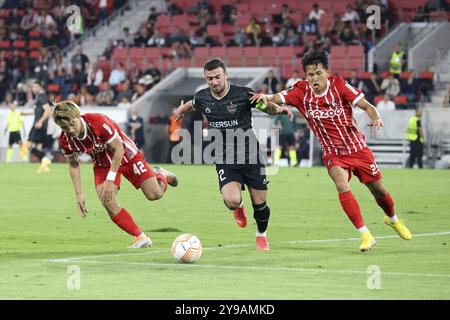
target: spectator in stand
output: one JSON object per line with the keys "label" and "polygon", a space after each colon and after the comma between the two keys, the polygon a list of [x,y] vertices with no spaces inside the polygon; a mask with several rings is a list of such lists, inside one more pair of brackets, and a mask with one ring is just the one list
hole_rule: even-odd
{"label": "spectator in stand", "polygon": [[268,94],[273,94],[277,92],[276,89],[277,84],[280,82],[277,77],[275,77],[273,70],[270,70],[268,73],[267,77],[264,79],[263,84],[266,84],[268,87]]}
{"label": "spectator in stand", "polygon": [[33,8],[26,8],[26,13],[22,18],[20,25],[21,29],[26,33],[28,33],[28,31],[33,29],[38,26],[38,15],[35,9]]}
{"label": "spectator in stand", "polygon": [[444,96],[443,103],[443,107],[445,108],[449,108],[450,106],[450,84],[448,84],[448,86],[446,94]]}
{"label": "spectator in stand", "polygon": [[142,47],[146,46],[147,43],[149,38],[149,32],[146,26],[144,25],[142,25],[139,29],[139,30],[134,37],[134,46],[138,47]]}
{"label": "spectator in stand", "polygon": [[319,28],[319,32],[316,38],[315,42],[315,46],[316,48],[324,50],[330,53],[331,47],[331,41],[326,32],[324,28]]}
{"label": "spectator in stand", "polygon": [[102,56],[109,60],[112,58],[113,53],[115,46],[114,42],[111,38],[110,40],[109,38],[107,46],[103,52]]}
{"label": "spectator in stand", "polygon": [[382,82],[381,86],[381,90],[386,94],[388,94],[392,97],[396,97],[400,92],[400,84],[398,79],[394,78],[393,74],[389,74],[388,78],[385,78]]}
{"label": "spectator in stand", "polygon": [[12,87],[15,88],[19,82],[21,82],[24,75],[23,72],[25,65],[25,60],[21,57],[19,51],[14,49],[13,54],[13,55],[10,62],[12,77]]}
{"label": "spectator in stand", "polygon": [[183,43],[182,42],[188,41],[188,39],[182,30],[177,26],[175,26],[174,31],[170,38],[170,43],[177,42]]}
{"label": "spectator in stand", "polygon": [[205,31],[206,31],[208,25],[214,23],[214,19],[211,15],[209,11],[204,7],[202,7],[199,12],[197,16],[197,22],[199,23],[198,32],[202,33]]}
{"label": "spectator in stand", "polygon": [[147,46],[150,47],[161,47],[165,46],[166,42],[166,40],[164,36],[159,30],[160,29],[155,28],[154,31],[153,35],[148,39]]}
{"label": "spectator in stand", "polygon": [[153,81],[153,85],[158,83],[161,79],[161,71],[157,68],[156,67],[153,62],[149,62],[148,68],[147,69],[144,73],[144,75],[149,75],[151,76]]}
{"label": "spectator in stand", "polygon": [[333,17],[333,23],[331,29],[331,31],[339,35],[344,30],[345,24],[340,17],[338,13],[335,13]]}
{"label": "spectator in stand", "polygon": [[176,4],[174,3],[170,0],[166,0],[165,2],[166,6],[167,9],[165,10],[168,14],[172,16],[174,15],[178,15],[183,14],[183,12],[181,8]]}
{"label": "spectator in stand", "polygon": [[114,88],[120,83],[124,81],[126,78],[126,74],[123,63],[121,62],[117,63],[116,64],[116,68],[112,70],[112,71],[108,80],[110,85]]}
{"label": "spectator in stand", "polygon": [[[288,79],[286,83],[286,88],[288,89],[294,85],[297,82],[302,80],[299,76],[299,71],[297,70],[293,70],[293,72],[291,78]],[[279,92],[281,91],[276,91]]]}
{"label": "spectator in stand", "polygon": [[319,27],[321,18],[325,13],[325,11],[319,7],[319,4],[315,3],[312,7],[312,11],[309,13],[308,20],[310,24],[314,24],[315,26],[315,30],[317,31]]}
{"label": "spectator in stand", "polygon": [[402,96],[403,95],[408,97],[408,101],[409,103],[413,103],[417,101],[418,92],[419,86],[418,80],[416,79],[415,72],[414,70],[410,70],[410,73],[408,79],[402,79],[400,82]]}
{"label": "spectator in stand", "polygon": [[100,20],[102,21],[106,19],[109,15],[110,11],[112,8],[114,4],[113,5],[113,0],[99,0],[97,3],[99,15]]}
{"label": "spectator in stand", "polygon": [[395,47],[395,50],[392,54],[389,63],[389,72],[397,79],[399,79],[401,73],[406,65],[407,57],[406,52],[402,50],[402,46],[401,43],[397,43]]}
{"label": "spectator in stand", "polygon": [[239,46],[243,47],[247,42],[247,36],[245,32],[236,24],[233,27],[234,33],[233,37],[230,40],[228,44],[230,46]]}
{"label": "spectator in stand", "polygon": [[123,28],[123,34],[122,38],[117,40],[117,46],[122,47],[133,47],[134,45],[134,37],[130,32],[128,27],[124,27],[126,28]]}
{"label": "spectator in stand", "polygon": [[45,89],[49,81],[49,65],[50,61],[48,52],[46,48],[42,48],[40,57],[37,60],[34,69],[34,74],[36,78],[43,86]]}
{"label": "spectator in stand", "polygon": [[138,99],[145,94],[146,88],[145,80],[141,79],[140,78],[139,82],[136,87],[136,91],[133,95],[131,101],[132,102],[136,101]]}
{"label": "spectator in stand", "polygon": [[137,108],[132,108],[131,111],[131,115],[128,122],[127,130],[130,137],[135,143],[138,148],[142,153],[143,150],[145,145],[144,128],[144,121],[142,117],[140,117]]}
{"label": "spectator in stand", "polygon": [[347,25],[344,29],[344,31],[340,34],[339,39],[340,44],[343,45],[359,45],[360,43],[357,39],[355,34],[353,30],[349,27]]}
{"label": "spectator in stand", "polygon": [[385,94],[383,100],[379,101],[376,106],[376,108],[380,111],[388,110],[389,111],[395,111],[396,109],[395,103],[392,101],[389,95],[390,94]]}
{"label": "spectator in stand", "polygon": [[317,24],[309,22],[309,20],[307,16],[305,15],[303,15],[301,20],[297,28],[297,33],[302,34],[316,34],[317,32]]}
{"label": "spectator in stand", "polygon": [[206,39],[202,36],[199,36],[196,32],[195,30],[191,29],[190,31],[189,40],[188,40],[190,45],[194,47],[202,47],[206,45],[205,40]]}
{"label": "spectator in stand", "polygon": [[278,46],[283,46],[285,42],[286,38],[286,29],[283,27],[281,27],[276,34],[273,35],[271,40],[272,40],[273,45]]}
{"label": "spectator in stand", "polygon": [[147,22],[152,25],[155,25],[157,20],[158,15],[160,15],[156,12],[156,8],[155,7],[151,7],[150,9],[150,13],[148,17]]}
{"label": "spectator in stand", "polygon": [[375,73],[372,73],[369,79],[365,80],[364,83],[363,93],[364,93],[368,101],[372,101],[373,100],[375,96],[382,94],[382,92],[378,82],[377,77]]}
{"label": "spectator in stand", "polygon": [[284,20],[287,18],[289,19],[290,17],[290,9],[288,5],[289,4],[282,4],[281,9],[280,16],[281,14],[281,19]]}
{"label": "spectator in stand", "polygon": [[357,12],[354,10],[352,5],[350,3],[348,6],[347,4],[347,9],[345,13],[343,14],[342,19],[343,22],[348,23],[351,25],[353,25],[359,22],[360,20],[360,18]]}
{"label": "spectator in stand", "polygon": [[284,45],[291,46],[297,46],[300,44],[300,40],[298,34],[296,34],[295,30],[291,28],[290,27],[287,31],[287,35],[285,41],[284,40]]}
{"label": "spectator in stand", "polygon": [[123,101],[123,97],[127,99],[127,101],[131,101],[131,99],[133,95],[133,91],[130,86],[130,82],[128,79],[124,79],[126,80],[120,85],[119,84],[118,93],[115,99],[118,103],[119,102]]}
{"label": "spectator in stand", "polygon": [[100,92],[97,94],[96,99],[97,104],[101,106],[111,106],[113,102],[114,98],[114,93],[112,89],[111,91],[110,83],[108,82],[104,82],[100,89]]}
{"label": "spectator in stand", "polygon": [[347,81],[352,87],[356,88],[361,91],[363,90],[364,84],[362,80],[358,78],[358,71],[355,69],[353,69],[351,75],[351,76]]}
{"label": "spectator in stand", "polygon": [[89,67],[89,60],[87,56],[83,53],[83,49],[81,45],[79,45],[77,49],[77,53],[72,57],[71,62],[74,69],[74,78],[75,82],[79,88],[81,88],[83,84],[87,82],[87,71]]}
{"label": "spectator in stand", "polygon": [[253,16],[250,20],[249,25],[247,26],[245,31],[247,35],[250,40],[250,44],[254,46],[259,46],[260,41],[261,27],[257,22],[255,18]]}

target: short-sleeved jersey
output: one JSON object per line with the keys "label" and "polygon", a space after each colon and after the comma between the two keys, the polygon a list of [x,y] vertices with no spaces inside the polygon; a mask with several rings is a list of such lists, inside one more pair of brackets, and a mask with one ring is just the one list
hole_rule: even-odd
{"label": "short-sleeved jersey", "polygon": [[123,142],[124,154],[121,165],[127,164],[138,153],[138,149],[133,141],[122,131],[117,123],[105,115],[94,113],[88,113],[81,116],[85,132],[83,138],[75,138],[62,132],[59,140],[61,149],[64,155],[68,156],[77,153],[82,153],[89,154],[93,160],[94,167],[102,167],[106,168],[111,166],[113,150],[107,145],[119,135]]}
{"label": "short-sleeved jersey", "polygon": [[[44,109],[43,107],[44,105],[49,103],[48,96],[44,93],[40,93],[36,95],[34,114],[35,116],[33,125],[41,118],[44,113]],[[43,124],[42,129],[46,129],[48,124],[48,118]]]}
{"label": "short-sleeved jersey", "polygon": [[327,88],[324,93],[317,95],[307,81],[298,81],[291,89],[280,92],[280,96],[283,102],[289,105],[295,106],[308,122],[310,127],[322,145],[323,151],[323,156],[330,154],[343,155],[348,155],[367,148],[364,135],[358,130],[353,115],[353,108],[359,100],[363,98],[364,94],[347,83],[340,77],[332,76],[327,79]]}
{"label": "short-sleeved jersey", "polygon": [[[236,141],[227,141],[226,136],[227,129],[235,131],[241,129],[249,135],[245,140],[245,163],[254,163],[259,151],[259,146],[255,135],[252,129],[252,113],[251,108],[257,104],[250,102],[251,93],[252,89],[245,87],[233,85],[229,85],[228,91],[221,99],[214,97],[209,88],[203,89],[196,93],[192,102],[194,109],[203,113],[207,119],[209,124],[209,128],[219,129],[222,133],[224,143],[223,154],[224,160],[227,152],[231,152],[231,149],[234,148],[234,163],[238,158],[238,150]],[[249,145],[251,139],[252,141],[252,146],[256,146],[257,150],[249,151]]]}
{"label": "short-sleeved jersey", "polygon": [[23,124],[21,112],[16,110],[17,111],[12,111],[8,114],[7,119],[7,127],[10,132],[20,132],[20,131],[22,128],[22,124]]}

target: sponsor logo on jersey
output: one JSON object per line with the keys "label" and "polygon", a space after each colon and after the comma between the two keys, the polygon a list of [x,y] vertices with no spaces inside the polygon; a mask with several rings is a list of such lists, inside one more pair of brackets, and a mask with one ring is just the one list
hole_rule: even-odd
{"label": "sponsor logo on jersey", "polygon": [[227,109],[229,113],[234,114],[236,112],[237,108],[237,106],[231,102],[230,105],[227,106]]}
{"label": "sponsor logo on jersey", "polygon": [[210,122],[210,126],[214,128],[226,128],[238,126],[238,120],[233,120],[229,121],[217,121],[213,122],[213,121]]}
{"label": "sponsor logo on jersey", "polygon": [[341,115],[343,111],[343,109],[342,108],[338,109],[331,109],[331,108],[327,110],[319,109],[312,109],[308,110],[308,112],[309,116],[316,119],[325,118],[330,118]]}

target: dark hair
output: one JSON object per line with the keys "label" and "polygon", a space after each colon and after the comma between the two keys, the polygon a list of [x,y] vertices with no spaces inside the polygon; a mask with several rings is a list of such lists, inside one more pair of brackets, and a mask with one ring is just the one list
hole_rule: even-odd
{"label": "dark hair", "polygon": [[328,55],[326,51],[322,50],[312,50],[305,54],[302,60],[302,64],[304,71],[306,71],[306,67],[310,65],[315,65],[322,64],[322,65],[324,69],[328,69],[329,68],[328,61]]}
{"label": "dark hair", "polygon": [[226,67],[225,63],[222,59],[218,58],[212,58],[205,63],[204,67],[204,71],[210,71],[220,67],[221,68],[226,72]]}

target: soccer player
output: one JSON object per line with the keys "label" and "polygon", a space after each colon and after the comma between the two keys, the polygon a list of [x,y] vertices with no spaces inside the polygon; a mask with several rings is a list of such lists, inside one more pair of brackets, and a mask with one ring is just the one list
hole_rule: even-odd
{"label": "soccer player", "polygon": [[22,142],[21,131],[25,130],[24,129],[22,116],[20,111],[17,110],[15,101],[9,104],[11,110],[8,114],[7,119],[7,125],[5,129],[5,135],[9,130],[9,141],[8,145],[6,162],[12,162],[13,151],[12,146],[17,143],[20,147],[20,151],[22,160],[26,161],[26,151],[24,147],[25,146]]}
{"label": "soccer player", "polygon": [[93,160],[95,185],[98,196],[113,222],[123,230],[134,237],[134,243],[127,248],[134,249],[151,246],[153,241],[137,226],[129,212],[124,208],[119,206],[116,198],[121,181],[121,175],[131,182],[136,189],[141,189],[147,199],[151,201],[160,199],[164,195],[168,184],[174,187],[179,183],[174,174],[156,166],[154,172],[149,166],[135,144],[120,128],[117,123],[104,115],[95,113],[89,113],[81,115],[78,107],[73,101],[63,101],[55,104],[52,116],[55,122],[62,130],[59,141],[62,151],[67,158],[69,166],[69,171],[75,192],[79,213],[83,219],[87,216],[85,201],[81,186],[80,168],[77,158],[77,153],[85,153],[90,155]]}
{"label": "soccer player", "polygon": [[372,121],[369,125],[378,129],[384,125],[375,107],[366,100],[361,92],[345,82],[343,78],[336,76],[331,76],[326,51],[313,51],[306,54],[302,60],[302,64],[307,80],[297,82],[292,89],[283,91],[273,95],[254,94],[251,99],[252,102],[259,101],[290,105],[295,106],[306,119],[310,127],[321,143],[323,152],[323,160],[329,175],[335,184],[339,195],[339,200],[344,211],[353,224],[361,234],[360,252],[365,252],[374,247],[376,241],[364,223],[358,203],[351,192],[349,183],[352,172],[359,178],[360,182],[366,185],[385,214],[384,220],[386,224],[392,227],[403,239],[409,240],[413,237],[403,222],[398,219],[394,209],[394,203],[389,193],[383,184],[382,177],[371,151],[366,145],[364,136],[357,128],[353,118],[353,108],[357,106],[365,111]]}
{"label": "soccer player", "polygon": [[[225,62],[215,57],[204,64],[204,75],[209,87],[199,91],[195,94],[194,99],[185,103],[182,102],[175,112],[176,118],[181,118],[184,113],[197,110],[203,113],[208,120],[210,131],[219,129],[224,140],[220,150],[222,161],[216,161],[216,170],[218,175],[220,190],[225,204],[229,209],[234,211],[234,217],[237,224],[243,228],[248,224],[241,193],[245,184],[248,187],[254,211],[254,217],[257,223],[256,244],[256,249],[262,251],[269,250],[266,231],[270,214],[270,209],[266,202],[267,186],[265,171],[265,167],[258,155],[259,148],[256,137],[252,130],[251,117],[252,117],[251,108],[256,106],[256,103],[250,103],[251,90],[250,88],[228,84]],[[292,119],[292,112],[286,107],[282,107],[269,103],[264,112],[271,114],[288,114]],[[225,136],[230,132],[235,133],[240,131],[249,135],[249,139],[245,139],[245,144],[237,145],[234,138],[230,141],[226,141]],[[249,151],[251,142],[255,145],[254,152]],[[241,152],[237,152],[241,147],[246,149]],[[232,160],[230,154],[234,155]]]}
{"label": "soccer player", "polygon": [[49,172],[49,165],[52,161],[44,155],[43,146],[47,133],[48,120],[51,115],[51,109],[48,98],[40,82],[36,81],[32,84],[32,91],[36,98],[35,103],[34,112],[26,113],[22,113],[22,115],[34,115],[34,120],[32,128],[30,131],[27,143],[27,147],[30,151],[30,153],[37,157],[40,160],[41,164],[37,171],[39,173]]}

